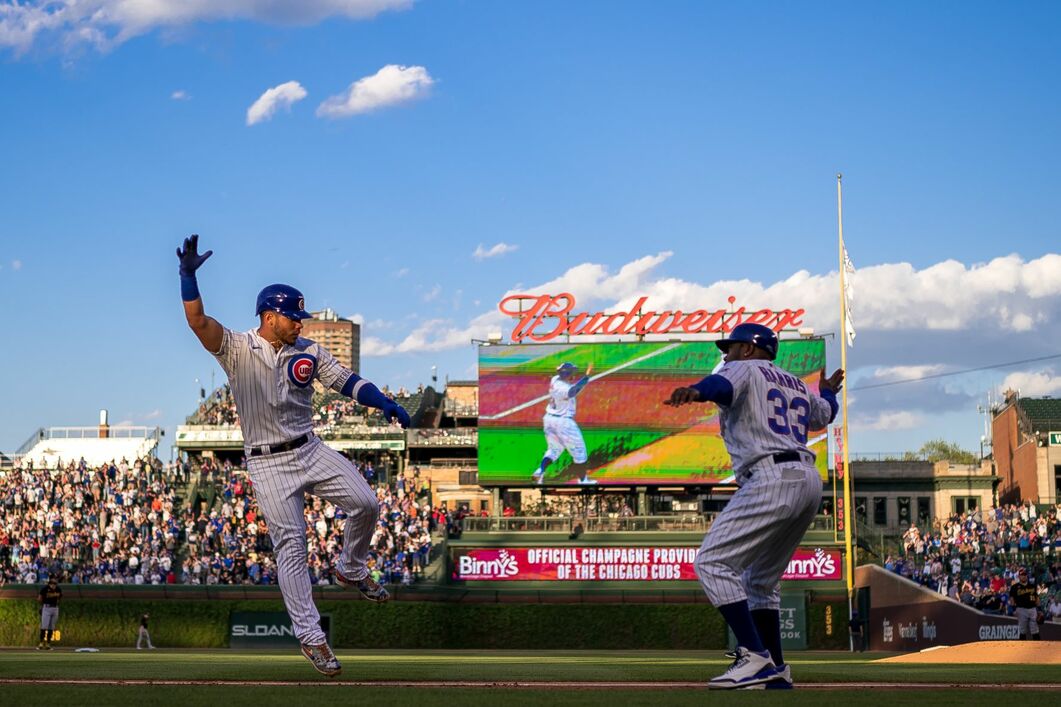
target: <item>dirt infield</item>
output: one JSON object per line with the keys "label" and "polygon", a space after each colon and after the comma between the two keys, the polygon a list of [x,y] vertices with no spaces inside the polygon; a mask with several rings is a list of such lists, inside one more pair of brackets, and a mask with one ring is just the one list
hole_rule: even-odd
{"label": "dirt infield", "polygon": [[955,664],[1012,664],[1035,665],[1061,665],[1061,641],[982,641],[960,645],[930,648],[923,651],[885,658],[874,662],[882,663]]}
{"label": "dirt infield", "polygon": [[[176,687],[199,686],[279,687],[337,687],[492,689],[559,690],[581,691],[592,690],[674,690],[707,689],[706,682],[670,681],[621,682],[527,681],[247,681],[225,680],[109,680],[87,679],[0,679],[0,685],[66,685],[70,686],[101,685],[117,687],[164,686]],[[1061,684],[1008,683],[986,684],[964,684],[952,682],[929,683],[841,682],[827,683],[799,683],[796,687],[802,690],[846,690],[877,689],[898,691],[911,690],[942,690],[965,689],[990,690],[1040,690],[1061,691]]]}

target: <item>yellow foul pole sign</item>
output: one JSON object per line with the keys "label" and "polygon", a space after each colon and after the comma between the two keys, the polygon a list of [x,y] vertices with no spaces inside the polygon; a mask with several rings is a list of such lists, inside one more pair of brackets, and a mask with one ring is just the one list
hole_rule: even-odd
{"label": "yellow foul pole sign", "polygon": [[[845,383],[842,389],[842,453],[843,505],[845,556],[845,574],[849,600],[853,592],[853,576],[854,560],[852,545],[851,518],[851,474],[849,460],[848,419],[848,387]],[[845,246],[843,236],[842,201],[842,173],[837,176],[839,256],[840,332],[841,354],[841,368],[847,373],[846,351],[848,340],[847,315]]]}

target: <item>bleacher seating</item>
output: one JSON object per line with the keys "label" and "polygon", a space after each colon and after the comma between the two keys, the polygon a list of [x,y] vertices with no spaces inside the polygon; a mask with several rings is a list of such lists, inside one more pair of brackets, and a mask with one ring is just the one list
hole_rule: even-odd
{"label": "bleacher seating", "polygon": [[157,438],[151,437],[114,436],[106,438],[86,438],[70,437],[62,438],[53,436],[39,440],[32,448],[22,455],[22,459],[33,462],[35,466],[50,468],[62,466],[69,462],[84,459],[87,465],[94,467],[113,461],[124,459],[137,459],[151,456],[157,444]]}

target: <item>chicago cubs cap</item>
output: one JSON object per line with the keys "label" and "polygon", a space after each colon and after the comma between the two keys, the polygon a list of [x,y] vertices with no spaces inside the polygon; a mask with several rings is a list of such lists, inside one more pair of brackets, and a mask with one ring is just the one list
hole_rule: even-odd
{"label": "chicago cubs cap", "polygon": [[288,285],[280,284],[272,284],[262,289],[257,298],[256,307],[256,315],[260,315],[264,311],[273,311],[293,320],[302,320],[314,317],[305,310],[304,297],[300,291]]}

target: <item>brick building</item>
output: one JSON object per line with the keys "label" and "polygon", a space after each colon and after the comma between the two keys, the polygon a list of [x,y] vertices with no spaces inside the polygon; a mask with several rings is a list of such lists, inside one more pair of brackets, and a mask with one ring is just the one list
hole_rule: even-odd
{"label": "brick building", "polygon": [[1055,504],[1061,496],[1061,399],[1049,398],[1026,398],[1013,391],[1007,391],[1003,404],[993,411],[992,430],[993,455],[997,474],[1000,479],[998,493],[1000,502],[1007,503],[1030,500],[1043,504]]}
{"label": "brick building", "polygon": [[303,321],[302,336],[317,342],[330,352],[340,363],[356,373],[360,373],[360,325],[349,320],[339,317],[331,308],[312,313],[314,318]]}

